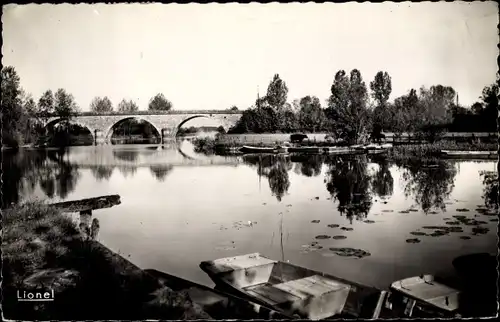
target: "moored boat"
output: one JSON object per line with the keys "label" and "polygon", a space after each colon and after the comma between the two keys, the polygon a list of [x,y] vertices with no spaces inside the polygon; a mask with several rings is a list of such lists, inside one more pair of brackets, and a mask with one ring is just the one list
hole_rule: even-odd
{"label": "moored boat", "polygon": [[293,153],[320,153],[322,152],[322,148],[321,147],[309,146],[305,146],[301,147],[292,147],[288,148],[288,152]]}
{"label": "moored boat", "polygon": [[428,317],[441,318],[445,318],[460,317],[459,310],[461,295],[460,291],[435,280],[435,277],[431,275],[422,275],[408,278],[392,283],[390,287],[390,293],[386,302],[389,306],[390,312],[396,317],[417,317],[424,318]]}
{"label": "moored boat", "polygon": [[207,273],[219,288],[238,295],[277,311],[289,317],[303,318],[316,320],[334,317],[357,318],[379,318],[387,292],[355,283],[323,273],[280,261],[269,259],[257,253],[238,256],[223,258],[210,261],[205,261],[200,264],[200,268]]}
{"label": "moored boat", "polygon": [[273,147],[261,147],[247,146],[245,145],[239,150],[245,153],[275,153],[277,152],[277,148]]}

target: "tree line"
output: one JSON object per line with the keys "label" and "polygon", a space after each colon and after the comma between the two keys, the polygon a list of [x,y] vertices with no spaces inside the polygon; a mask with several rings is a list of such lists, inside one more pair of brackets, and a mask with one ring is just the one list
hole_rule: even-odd
{"label": "tree line", "polygon": [[[257,99],[254,105],[243,111],[241,118],[228,133],[258,133],[327,132],[336,138],[351,143],[365,141],[370,137],[380,137],[381,132],[393,132],[397,136],[407,131],[434,141],[445,131],[493,132],[497,130],[499,86],[498,82],[484,88],[480,100],[469,108],[459,105],[456,99],[458,95],[451,86],[436,85],[429,88],[411,89],[408,93],[388,102],[392,89],[392,79],[387,72],[379,71],[367,87],[359,70],[354,69],[348,74],[342,69],[336,73],[330,89],[331,93],[324,107],[316,96],[306,96],[288,103],[288,86],[276,73],[268,86],[266,95]],[[71,119],[80,110],[72,94],[61,88],[54,92],[50,90],[45,91],[37,102],[21,88],[19,76],[12,65],[2,69],[2,126],[3,145],[16,147],[22,144],[32,143],[45,132],[42,121],[53,115],[65,120],[58,125],[58,130],[68,134]],[[90,105],[90,110],[95,113],[105,113],[115,111],[111,101],[107,96],[94,98]],[[148,105],[148,110],[167,111],[172,109],[174,105],[160,93],[152,97]],[[117,106],[117,112],[138,112],[138,106],[134,101],[123,99]],[[237,106],[231,106],[230,111],[238,111]]]}
{"label": "tree line", "polygon": [[458,94],[451,86],[435,85],[428,88],[412,89],[406,94],[396,98],[393,102],[388,102],[392,89],[392,79],[387,72],[379,71],[369,85],[369,90],[359,70],[354,69],[348,74],[342,69],[336,73],[330,89],[331,93],[324,107],[316,96],[308,96],[295,100],[291,104],[287,102],[288,88],[285,82],[276,73],[270,83],[265,96],[257,99],[254,105],[244,111],[238,123],[228,133],[258,133],[329,132],[336,138],[352,143],[364,141],[371,137],[380,136],[381,132],[392,132],[399,136],[404,132],[410,132],[434,142],[446,130],[475,132],[495,132],[497,128],[497,111],[499,90],[498,83],[485,87],[479,101],[467,108],[458,104]]}
{"label": "tree line", "polygon": [[[1,86],[2,94],[1,98],[2,142],[2,146],[15,147],[25,144],[34,143],[49,131],[61,140],[67,140],[70,132],[74,130],[81,131],[78,127],[70,123],[72,118],[81,111],[73,96],[61,87],[54,92],[50,89],[44,92],[37,103],[31,94],[25,92],[21,86],[20,78],[13,66],[2,67],[1,78]],[[149,102],[148,109],[152,111],[167,111],[172,109],[173,105],[162,93],[158,93]],[[95,113],[113,112],[113,105],[109,97],[95,97],[90,104],[90,110]],[[138,105],[133,101],[124,99],[117,105],[117,112],[133,112],[138,111]],[[43,125],[50,116],[64,119],[56,125],[47,129]]]}

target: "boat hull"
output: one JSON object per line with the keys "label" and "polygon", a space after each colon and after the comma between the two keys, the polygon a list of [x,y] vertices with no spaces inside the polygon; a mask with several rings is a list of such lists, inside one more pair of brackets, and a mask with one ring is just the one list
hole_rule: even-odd
{"label": "boat hull", "polygon": [[207,273],[219,289],[238,295],[275,310],[288,317],[306,318],[314,320],[334,317],[357,318],[375,318],[379,317],[387,292],[354,283],[322,273],[279,261],[273,261],[256,253],[204,262],[200,263],[200,268]]}
{"label": "boat hull", "polygon": [[277,153],[278,151],[278,149],[276,148],[258,147],[247,146],[243,146],[240,150],[241,152],[246,153]]}

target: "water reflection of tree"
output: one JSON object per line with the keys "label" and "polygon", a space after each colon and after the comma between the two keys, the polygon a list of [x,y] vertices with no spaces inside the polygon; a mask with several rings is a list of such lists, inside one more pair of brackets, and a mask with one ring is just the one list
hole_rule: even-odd
{"label": "water reflection of tree", "polygon": [[65,160],[67,150],[61,149],[62,150],[28,151],[19,151],[16,153],[7,153],[3,154],[3,182],[2,207],[7,207],[12,203],[18,203],[20,200],[20,192],[24,189],[34,190],[38,184],[48,198],[58,197],[64,199],[75,189],[80,173],[77,166]]}
{"label": "water reflection of tree", "polygon": [[451,193],[454,187],[454,180],[457,172],[453,164],[443,160],[437,160],[425,163],[420,160],[411,160],[401,164],[397,164],[403,168],[402,178],[405,184],[404,192],[406,197],[413,196],[414,200],[422,209],[427,214],[432,208],[438,208],[442,210],[446,209],[445,201]]}
{"label": "water reflection of tree", "polygon": [[289,170],[292,163],[283,158],[277,158],[275,165],[271,169],[268,176],[269,184],[272,194],[276,197],[278,201],[281,201],[283,196],[284,196],[290,187],[290,183],[288,174],[288,170]]}
{"label": "water reflection of tree", "polygon": [[173,168],[173,166],[171,165],[156,165],[154,166],[150,166],[150,171],[155,178],[159,181],[164,181],[165,177],[170,173]]}
{"label": "water reflection of tree", "polygon": [[321,169],[323,164],[325,160],[325,155],[295,155],[291,157],[291,161],[296,164],[294,170],[296,174],[301,174],[308,177],[317,176],[321,173]]}
{"label": "water reflection of tree", "polygon": [[137,167],[135,166],[118,166],[118,169],[123,176],[126,177],[133,177],[137,171]]}
{"label": "water reflection of tree", "polygon": [[391,173],[389,169],[389,161],[385,158],[378,158],[374,160],[378,166],[378,169],[373,178],[371,183],[373,192],[380,197],[384,197],[391,196],[393,193],[394,185],[394,181]]}
{"label": "water reflection of tree", "polygon": [[292,169],[293,165],[289,157],[277,155],[247,155],[243,157],[244,162],[251,165],[257,166],[257,175],[268,178],[269,185],[272,193],[280,202],[288,190],[290,186],[288,171]]}
{"label": "water reflection of tree", "polygon": [[326,179],[326,186],[332,197],[332,199],[338,202],[338,209],[341,214],[345,214],[352,224],[353,217],[359,220],[365,219],[372,205],[372,199],[370,195],[370,177],[367,170],[367,161],[365,156],[340,156],[338,157],[332,157],[327,160],[328,168]]}
{"label": "water reflection of tree", "polygon": [[499,186],[498,173],[494,171],[484,171],[480,173],[483,180],[483,196],[485,204],[488,208],[497,209],[499,208],[499,199],[498,201],[499,193]]}
{"label": "water reflection of tree", "polygon": [[92,175],[99,181],[104,180],[108,180],[112,175],[114,168],[114,166],[110,166],[98,165],[99,166],[92,167],[91,170]]}
{"label": "water reflection of tree", "polygon": [[132,162],[135,162],[137,159],[139,152],[140,151],[134,150],[114,150],[113,152],[113,156],[120,160]]}

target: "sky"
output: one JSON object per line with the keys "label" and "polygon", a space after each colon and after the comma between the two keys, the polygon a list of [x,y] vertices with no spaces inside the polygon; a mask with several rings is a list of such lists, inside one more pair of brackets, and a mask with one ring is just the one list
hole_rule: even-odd
{"label": "sky", "polygon": [[82,111],[88,111],[91,100],[97,96],[108,96],[116,106],[123,98],[135,100],[141,110],[145,110],[151,97],[162,92],[177,110],[227,109],[236,104],[242,110],[254,104],[258,90],[263,97],[274,74],[278,73],[287,85],[289,102],[307,95],[318,96],[323,103],[328,98],[335,73],[339,70],[359,69],[367,86],[378,71],[387,71],[392,78],[391,101],[414,88],[439,84],[452,87],[459,93],[459,102],[467,106],[477,101],[484,87],[495,82],[498,51],[498,8],[496,2],[384,3],[301,4],[152,4],[8,5],[3,7],[3,30],[2,65],[13,65],[21,78],[21,86],[37,100],[45,90],[63,88],[72,94]]}

